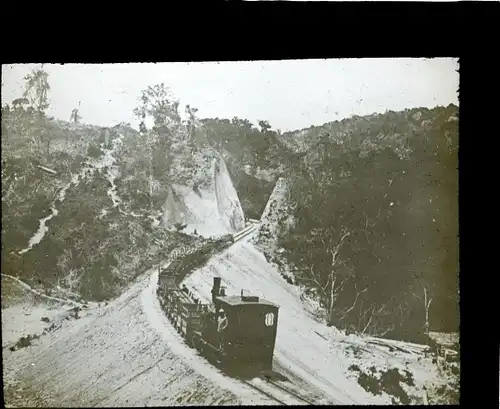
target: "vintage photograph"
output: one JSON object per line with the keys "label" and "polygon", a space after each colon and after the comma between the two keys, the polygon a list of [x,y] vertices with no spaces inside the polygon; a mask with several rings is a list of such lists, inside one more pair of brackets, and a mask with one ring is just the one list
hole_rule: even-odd
{"label": "vintage photograph", "polygon": [[1,301],[4,401],[6,407],[121,407],[212,405],[407,405],[459,404],[460,395],[458,162],[459,134],[459,62],[457,58],[377,58],[98,64],[2,64],[2,236]]}

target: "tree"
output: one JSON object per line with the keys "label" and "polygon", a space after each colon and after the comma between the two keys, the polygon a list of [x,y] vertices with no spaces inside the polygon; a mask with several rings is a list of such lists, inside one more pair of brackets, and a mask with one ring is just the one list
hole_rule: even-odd
{"label": "tree", "polygon": [[181,232],[187,225],[188,224],[177,223],[175,224],[174,225],[174,226],[176,230],[176,231]]}
{"label": "tree", "polygon": [[247,132],[251,131],[253,127],[251,122],[250,121],[246,119],[242,119],[235,116],[235,117],[232,118],[231,123],[236,127],[243,131],[247,131]]}
{"label": "tree", "polygon": [[196,114],[198,111],[198,109],[189,105],[186,105],[185,109],[187,117],[187,123],[189,132],[189,136],[191,137],[195,127],[196,127],[196,123],[197,119],[196,118]]}
{"label": "tree", "polygon": [[29,100],[26,98],[17,98],[12,101],[12,105],[13,109],[22,108],[23,105],[29,104]]}
{"label": "tree", "polygon": [[[140,130],[145,139],[146,148],[148,152],[149,172],[149,185],[150,199],[152,199],[153,187],[153,176],[160,177],[168,174],[170,161],[169,156],[169,150],[174,140],[174,136],[178,136],[181,123],[181,119],[179,113],[179,102],[165,84],[161,83],[147,88],[141,92],[140,101],[141,103],[133,112],[140,122]],[[152,119],[153,125],[149,131],[145,123],[148,118]]]}
{"label": "tree", "polygon": [[70,118],[70,122],[72,122],[76,124],[78,124],[81,119],[81,117],[79,114],[80,107],[81,101],[79,101],[78,106],[77,108],[73,109]]}
{"label": "tree", "polygon": [[25,81],[25,88],[23,93],[23,97],[29,100],[31,105],[31,109],[38,113],[37,118],[39,130],[34,132],[38,133],[38,143],[46,148],[47,157],[50,152],[51,132],[44,126],[43,119],[45,115],[45,111],[49,106],[48,94],[50,90],[50,86],[48,80],[48,73],[43,68],[43,64],[38,68],[34,68],[31,72],[23,78]]}
{"label": "tree", "polygon": [[[327,269],[322,269],[317,273],[315,273],[313,264],[310,268],[310,276],[308,281],[312,282],[315,287],[319,292],[321,303],[326,309],[327,313],[327,319],[329,324],[333,324],[336,301],[342,289],[346,283],[348,276],[340,273],[339,267],[346,263],[340,260],[339,255],[341,249],[347,237],[352,234],[348,229],[343,229],[338,239],[333,233],[326,239],[321,238],[320,241],[323,245],[321,249],[323,254],[327,254],[330,258],[328,261],[322,258],[319,260],[325,260],[328,265]],[[360,294],[367,290],[358,293],[352,307],[353,308]],[[347,315],[350,311],[349,310],[343,315]]]}
{"label": "tree", "polygon": [[423,299],[415,294],[413,294],[415,297],[423,303],[425,311],[425,333],[428,334],[429,332],[430,327],[429,320],[429,308],[432,301],[432,297],[428,299],[427,287],[423,286],[424,293],[424,297]]}
{"label": "tree", "polygon": [[196,145],[195,134],[196,126],[198,122],[196,116],[198,109],[190,106],[191,105],[186,105],[185,109],[187,117],[186,125],[187,127],[187,133],[188,143],[192,151],[194,150]]}
{"label": "tree", "polygon": [[260,131],[264,133],[271,129],[271,127],[268,121],[263,120],[259,120],[258,123],[261,129],[262,130]]}
{"label": "tree", "polygon": [[141,105],[134,109],[133,113],[141,121],[141,129],[147,130],[145,123],[147,117],[153,118],[153,125],[152,130],[158,133],[173,126],[180,124],[181,119],[178,110],[179,106],[179,102],[167,86],[163,83],[152,86],[148,86],[148,88],[142,91],[140,97]]}
{"label": "tree", "polygon": [[29,99],[32,105],[38,113],[43,113],[49,106],[48,97],[48,93],[50,90],[50,86],[48,80],[48,73],[43,68],[43,64],[38,68],[33,69],[31,73],[27,75],[23,78],[26,82],[23,96]]}

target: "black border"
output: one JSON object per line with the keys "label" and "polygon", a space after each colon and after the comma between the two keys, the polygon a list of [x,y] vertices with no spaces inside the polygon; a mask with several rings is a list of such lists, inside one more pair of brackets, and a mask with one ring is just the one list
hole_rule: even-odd
{"label": "black border", "polygon": [[[490,139],[491,127],[485,117],[490,110],[491,96],[498,95],[498,84],[495,63],[487,57],[493,37],[493,13],[480,19],[473,12],[469,17],[470,22],[476,20],[476,25],[472,25],[464,33],[464,42],[461,46],[460,58],[459,115],[459,228],[460,263],[460,301],[461,389],[460,404],[473,405],[480,402],[484,407],[497,406],[499,391],[498,353],[499,349],[498,328],[498,293],[496,285],[488,286],[487,281],[493,266],[485,262],[490,251],[494,254],[498,253],[497,244],[490,243],[496,247],[489,251],[490,238],[487,230],[493,231],[491,219],[486,211],[487,206],[496,204],[490,195],[491,188],[485,186],[491,178],[486,175],[497,175],[492,168],[491,172],[487,163],[496,163],[496,152]],[[488,154],[494,155],[489,161]]]}
{"label": "black border", "polygon": [[[201,1],[197,2],[169,2],[156,6],[151,3],[125,3],[115,6],[76,4],[65,9],[44,4],[36,11],[37,5],[30,5],[29,9],[12,4],[5,8],[4,15],[23,16],[21,20],[4,17],[4,31],[10,47],[2,47],[3,63],[28,62],[128,62],[281,59],[351,57],[388,57],[457,56],[464,47],[463,38],[474,36],[485,27],[483,18],[492,17],[492,3],[472,2],[298,2],[290,1],[264,2]],[[466,29],[465,21],[478,27]]]}
{"label": "black border", "polygon": [[[486,155],[499,130],[495,122],[498,108],[488,102],[484,94],[496,95],[493,71],[496,67],[488,53],[495,53],[498,3],[472,2],[436,3],[418,2],[264,2],[198,2],[197,4],[164,3],[163,8],[154,10],[152,5],[122,3],[117,7],[74,3],[75,8],[51,10],[44,3],[38,11],[35,5],[17,11],[15,4],[4,7],[4,40],[2,50],[2,64],[37,62],[131,62],[245,60],[368,57],[460,57],[460,147],[459,151],[460,205],[461,377],[461,403],[486,403],[491,399],[496,406],[498,335],[496,329],[498,325],[497,286],[488,283],[499,267],[481,265],[488,252],[483,245],[488,244],[487,235],[474,231],[472,227],[491,227],[491,220],[480,220],[484,203],[495,197],[493,191],[481,190],[480,182],[488,177]],[[471,206],[479,198],[481,207],[474,214]],[[471,246],[476,243],[481,245],[481,252],[474,253]],[[474,164],[473,159],[481,160],[481,164]],[[476,176],[471,173],[480,170]]]}

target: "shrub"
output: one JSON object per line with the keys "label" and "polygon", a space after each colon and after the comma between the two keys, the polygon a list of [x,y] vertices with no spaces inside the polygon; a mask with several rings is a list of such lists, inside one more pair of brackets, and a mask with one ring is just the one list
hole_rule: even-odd
{"label": "shrub", "polygon": [[93,158],[97,158],[103,155],[104,153],[100,147],[95,143],[91,143],[88,148],[87,150],[87,154],[88,156]]}

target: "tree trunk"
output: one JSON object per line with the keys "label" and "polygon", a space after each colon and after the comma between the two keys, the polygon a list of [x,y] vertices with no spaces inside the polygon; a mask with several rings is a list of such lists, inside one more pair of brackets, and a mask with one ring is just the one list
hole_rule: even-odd
{"label": "tree trunk", "polygon": [[330,291],[329,310],[329,318],[328,320],[330,324],[331,324],[333,320],[334,302],[335,290],[334,286],[335,284],[335,280],[332,280],[331,288]]}

